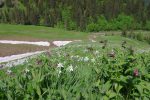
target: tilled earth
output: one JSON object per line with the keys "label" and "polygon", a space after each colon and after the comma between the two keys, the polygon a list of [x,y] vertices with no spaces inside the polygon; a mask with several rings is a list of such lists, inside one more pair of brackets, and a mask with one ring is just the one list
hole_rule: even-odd
{"label": "tilled earth", "polygon": [[53,46],[48,47],[44,46],[46,47],[42,46],[29,45],[15,44],[16,45],[12,44],[0,44],[0,57],[3,57],[13,55],[21,54],[29,52],[41,51],[48,50],[53,47],[55,46]]}

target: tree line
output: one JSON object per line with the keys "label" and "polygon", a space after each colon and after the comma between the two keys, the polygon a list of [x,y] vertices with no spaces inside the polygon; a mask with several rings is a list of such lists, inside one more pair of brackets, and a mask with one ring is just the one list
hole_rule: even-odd
{"label": "tree line", "polygon": [[149,0],[0,0],[0,23],[22,24],[29,25],[42,25],[46,26],[64,28],[70,30],[81,30],[86,31],[84,30],[93,31],[108,30],[127,29],[131,28],[138,29],[150,29],[150,5]]}

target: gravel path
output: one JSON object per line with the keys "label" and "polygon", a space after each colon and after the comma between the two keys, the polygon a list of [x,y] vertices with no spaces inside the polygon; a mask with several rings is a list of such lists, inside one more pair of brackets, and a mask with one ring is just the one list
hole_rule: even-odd
{"label": "gravel path", "polygon": [[34,52],[22,54],[15,55],[3,57],[0,57],[0,68],[7,67],[12,67],[17,65],[22,64],[26,62],[28,62],[26,61],[30,58],[32,58],[44,52],[47,52],[45,51],[36,51],[38,52]]}
{"label": "gravel path", "polygon": [[73,41],[53,41],[53,44],[59,47],[62,46],[66,45],[72,42]]}
{"label": "gravel path", "polygon": [[7,62],[14,60],[20,59],[30,56],[39,54],[44,52],[46,51],[39,51],[35,52],[27,53],[23,54],[13,55],[4,57],[0,57],[0,63]]}
{"label": "gravel path", "polygon": [[37,42],[33,42],[25,41],[20,41],[6,40],[0,40],[0,43],[7,44],[29,44],[41,46],[50,46],[50,43],[48,42],[41,41]]}
{"label": "gravel path", "polygon": [[[8,67],[12,67],[17,65],[22,64],[25,62],[27,62],[28,59],[40,54],[44,52],[47,52],[45,51],[36,51],[38,52],[33,52],[21,54],[8,56],[4,57],[0,57],[0,68],[4,68],[5,66]],[[21,41],[12,41],[4,40],[0,40],[0,43],[15,44],[28,44],[39,45],[44,46],[48,46],[51,44],[48,42],[35,42]],[[59,46],[64,46],[72,42],[73,41],[53,41],[52,43],[56,46],[61,47]]]}

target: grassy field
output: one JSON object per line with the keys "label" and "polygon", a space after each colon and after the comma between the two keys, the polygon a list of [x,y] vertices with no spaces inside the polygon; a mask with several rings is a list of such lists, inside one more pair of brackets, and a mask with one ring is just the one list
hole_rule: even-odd
{"label": "grassy field", "polygon": [[87,38],[88,34],[88,33],[72,31],[68,31],[61,29],[54,28],[48,27],[39,26],[35,26],[29,25],[31,26],[25,25],[27,26],[23,25],[14,25],[4,24],[0,24],[0,39],[13,39],[13,38],[17,40],[44,40],[42,39],[49,40],[58,40],[79,39],[83,39]]}
{"label": "grassy field", "polygon": [[[148,43],[139,41],[135,39],[126,38],[121,36],[120,37],[121,31],[111,31],[95,33],[86,33],[82,32],[68,31],[61,29],[40,26],[18,25],[0,24],[0,39],[3,40],[22,40],[35,41],[39,41],[43,40],[51,42],[55,40],[74,40],[79,39],[87,42],[87,41],[91,40],[95,36],[94,40],[95,40],[98,42],[104,40],[108,40],[109,45],[110,45],[115,48],[116,46],[118,47],[123,43],[121,42],[126,41],[128,46],[132,46],[134,49],[143,50],[149,50],[149,46],[150,47]],[[1,43],[0,48],[0,56],[15,54],[18,52],[18,53],[31,52],[29,51],[43,50],[42,47],[38,47],[30,45],[22,45],[24,46],[18,45],[2,45]],[[142,33],[145,35],[149,35],[149,31],[144,31],[138,30],[140,31],[133,31],[136,33]],[[7,49],[9,50],[6,50]]]}
{"label": "grassy field", "polygon": [[[31,59],[26,63],[11,68],[7,68],[0,70],[0,99],[19,100],[19,99],[32,100],[80,100],[110,100],[108,99],[117,100],[149,100],[150,98],[150,49],[150,45],[146,42],[142,42],[135,39],[128,38],[120,36],[119,34],[113,35],[109,31],[109,34],[105,35],[104,32],[96,33],[92,33],[72,32],[46,27],[25,26],[7,25],[5,27],[1,25],[0,35],[0,39],[10,36],[19,38],[21,36],[26,37],[30,36],[31,38],[38,39],[54,40],[57,39],[80,39],[84,41],[79,42],[75,42],[65,46],[64,47],[54,48],[49,52],[39,55],[37,58]],[[122,46],[123,41],[126,41],[125,47]],[[92,43],[92,39],[97,41]],[[41,30],[43,31],[43,34],[40,34]]]}
{"label": "grassy field", "polygon": [[54,28],[48,27],[39,26],[35,26],[29,25],[31,26],[25,25],[14,25],[4,24],[0,24],[0,40],[12,40],[29,41],[47,41],[51,42],[51,46],[49,47],[44,47],[29,45],[16,45],[0,44],[0,56],[9,56],[11,55],[24,53],[36,51],[43,50],[47,49],[46,50],[50,49],[54,47],[52,43],[53,40],[76,40],[80,39],[82,40],[87,39],[89,33],[79,32],[72,31],[68,31],[61,29]]}
{"label": "grassy field", "polygon": [[132,39],[124,37],[117,35],[113,36],[99,36],[97,37],[97,41],[102,40],[107,40],[110,46],[114,47],[114,49],[117,45],[117,47],[121,46],[122,42],[125,41],[127,42],[126,45],[131,46],[136,49],[138,50],[139,49],[145,49],[143,50],[148,49],[150,48],[150,45],[147,43],[139,41],[135,39]]}
{"label": "grassy field", "polygon": [[[27,63],[11,68],[7,68],[0,71],[0,98],[2,99],[6,98],[11,99],[18,99],[22,98],[27,99],[46,99],[63,100],[61,99],[70,100],[70,99],[77,100],[81,100],[81,98],[88,100],[99,100],[101,99],[106,100],[110,99],[121,100],[140,99],[139,98],[147,100],[150,99],[150,86],[149,82],[150,78],[150,54],[145,52],[146,53],[137,52],[133,51],[129,48],[125,48],[119,47],[119,42],[117,46],[112,46],[110,41],[105,49],[102,48],[104,44],[100,43],[86,42],[78,42],[59,48],[55,48],[50,52],[45,53],[34,59],[32,59]],[[112,54],[112,49],[115,51]]]}

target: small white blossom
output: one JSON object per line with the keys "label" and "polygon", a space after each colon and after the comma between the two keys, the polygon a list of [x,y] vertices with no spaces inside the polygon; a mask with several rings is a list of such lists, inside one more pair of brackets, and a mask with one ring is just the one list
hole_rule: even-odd
{"label": "small white blossom", "polygon": [[86,50],[85,48],[84,53],[88,52],[87,48]]}
{"label": "small white blossom", "polygon": [[95,51],[94,55],[95,53],[95,55],[99,54],[99,51]]}
{"label": "small white blossom", "polygon": [[60,69],[58,72],[59,76],[62,72]]}
{"label": "small white blossom", "polygon": [[73,59],[74,56],[69,57],[72,59]]}
{"label": "small white blossom", "polygon": [[60,68],[64,67],[62,63],[60,63],[56,66],[59,68]]}
{"label": "small white blossom", "polygon": [[84,62],[88,62],[89,60],[88,56],[87,58],[86,56],[84,59]]}
{"label": "small white blossom", "polygon": [[71,65],[67,68],[67,72],[68,71],[72,72],[73,70],[73,66]]}
{"label": "small white blossom", "polygon": [[26,68],[25,71],[27,74],[30,70]]}
{"label": "small white blossom", "polygon": [[76,55],[76,58],[79,58],[79,55]]}
{"label": "small white blossom", "polygon": [[95,40],[91,40],[93,42],[97,42]]}
{"label": "small white blossom", "polygon": [[13,72],[11,70],[7,70],[7,74],[11,74]]}
{"label": "small white blossom", "polygon": [[58,76],[59,78],[62,72],[61,70],[57,70],[58,74]]}
{"label": "small white blossom", "polygon": [[93,59],[91,59],[92,62],[96,62],[95,61],[94,57]]}
{"label": "small white blossom", "polygon": [[80,61],[84,61],[84,57],[82,57],[81,56]]}

